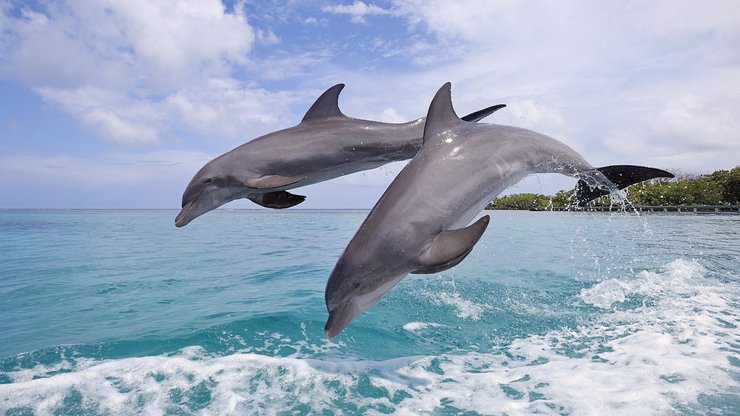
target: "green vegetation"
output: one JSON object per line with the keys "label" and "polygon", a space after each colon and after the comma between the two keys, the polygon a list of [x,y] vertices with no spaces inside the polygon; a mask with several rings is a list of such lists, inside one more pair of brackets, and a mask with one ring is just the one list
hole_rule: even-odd
{"label": "green vegetation", "polygon": [[[632,205],[641,206],[678,206],[701,205],[740,205],[740,165],[730,170],[718,170],[710,174],[700,175],[681,175],[671,179],[657,179],[633,185],[627,188],[627,199]],[[529,193],[517,194],[496,198],[489,204],[488,209],[518,209],[541,210],[551,207],[566,207],[571,204],[574,191],[560,191],[553,196]],[[593,201],[592,205],[611,205],[611,198],[607,196]],[[615,204],[621,203],[615,200]]]}
{"label": "green vegetation", "polygon": [[536,209],[538,210],[547,208],[550,204],[551,197],[546,195],[540,194],[525,193],[521,194],[515,194],[494,199],[489,205],[488,209]]}

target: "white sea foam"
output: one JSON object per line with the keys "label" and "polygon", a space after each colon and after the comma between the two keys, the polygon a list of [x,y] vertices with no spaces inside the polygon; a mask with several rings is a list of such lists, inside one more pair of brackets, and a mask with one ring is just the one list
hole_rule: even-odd
{"label": "white sea foam", "polygon": [[479,304],[461,297],[459,293],[455,292],[451,294],[444,292],[437,295],[433,300],[435,303],[450,306],[456,308],[456,315],[461,318],[466,319],[479,320],[484,311],[487,309],[486,305]]}
{"label": "white sea foam", "polygon": [[615,303],[623,303],[626,299],[625,295],[626,291],[625,285],[621,282],[615,279],[610,279],[601,282],[598,284],[590,288],[581,290],[581,299],[586,303],[605,309],[609,308]]}
{"label": "white sea foam", "polygon": [[433,327],[440,327],[444,325],[442,325],[437,323],[419,322],[410,322],[402,326],[402,328],[407,331],[412,332],[413,332]]}
{"label": "white sea foam", "polygon": [[[518,339],[498,350],[481,353],[417,357],[385,361],[346,361],[272,357],[246,352],[213,358],[198,347],[188,348],[175,355],[108,360],[77,360],[61,366],[41,367],[10,373],[13,384],[0,384],[0,410],[26,407],[45,415],[59,409],[71,392],[77,392],[83,405],[97,413],[128,414],[157,414],[179,412],[198,414],[273,414],[311,409],[314,414],[343,407],[374,415],[391,409],[398,415],[431,414],[443,408],[494,414],[644,415],[668,414],[695,406],[700,396],[723,393],[738,396],[737,370],[730,362],[734,353],[732,343],[740,337],[740,315],[735,306],[740,299],[740,285],[734,282],[719,282],[707,277],[708,271],[693,261],[675,260],[658,272],[644,272],[600,283],[582,293],[583,301],[605,309],[634,295],[645,300],[634,307],[608,310],[594,321],[574,329],[555,330],[545,334]],[[403,327],[408,330],[422,329],[426,323],[412,322]],[[208,399],[197,405],[197,398],[205,395]],[[69,372],[49,375],[60,370]]]}
{"label": "white sea foam", "polygon": [[666,273],[659,273],[648,271],[641,271],[636,278],[628,279],[609,279],[601,282],[590,288],[581,290],[581,299],[586,303],[602,308],[610,308],[613,304],[625,302],[627,296],[632,294],[650,297],[660,296],[664,298],[671,299],[676,296],[681,297],[689,297],[697,295],[697,279],[702,279],[706,272],[705,268],[696,262],[679,259],[664,266]]}

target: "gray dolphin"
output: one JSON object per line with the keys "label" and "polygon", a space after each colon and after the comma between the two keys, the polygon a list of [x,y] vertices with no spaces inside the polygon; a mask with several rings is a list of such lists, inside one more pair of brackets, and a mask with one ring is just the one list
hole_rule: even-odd
{"label": "gray dolphin", "polygon": [[[288,193],[288,189],[304,186],[364,170],[375,168],[391,162],[411,159],[421,147],[424,124],[424,118],[398,124],[357,119],[345,116],[338,107],[338,97],[345,84],[337,84],[324,92],[310,108],[298,125],[262,136],[246,143],[210,161],[195,174],[183,194],[181,211],[174,220],[177,227],[185,226],[195,218],[233,200],[246,198],[262,206],[272,208],[287,208],[305,201],[305,196]],[[475,122],[504,107],[502,103],[467,115],[466,120]]]}
{"label": "gray dolphin", "polygon": [[335,336],[356,317],[368,309],[409,273],[428,274],[446,270],[460,263],[471,251],[487,227],[490,219],[487,215],[466,226],[495,196],[531,173],[559,173],[579,178],[576,196],[581,203],[636,182],[657,177],[673,177],[670,173],[657,169],[632,166],[616,166],[594,168],[576,152],[561,142],[533,131],[502,125],[468,123],[458,117],[452,107],[449,82],[437,92],[430,106],[424,132],[422,148],[397,176],[376,204],[350,242],[333,270],[326,286],[325,299],[329,315],[325,330],[329,337]]}

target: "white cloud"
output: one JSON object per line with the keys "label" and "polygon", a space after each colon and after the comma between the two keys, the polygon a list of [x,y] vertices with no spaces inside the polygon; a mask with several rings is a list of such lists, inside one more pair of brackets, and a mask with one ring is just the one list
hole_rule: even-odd
{"label": "white cloud", "polygon": [[363,24],[367,23],[365,17],[372,15],[390,15],[394,13],[392,11],[373,4],[367,4],[361,1],[356,1],[350,5],[340,5],[324,6],[321,10],[327,13],[338,14],[345,14],[351,16],[351,22]]}
{"label": "white cloud", "polygon": [[126,145],[134,144],[148,144],[157,142],[157,132],[155,128],[147,125],[141,125],[124,119],[113,110],[97,107],[83,114],[82,118],[85,123],[94,127],[104,135],[111,138],[116,141]]}
{"label": "white cloud", "polygon": [[253,63],[252,66],[262,79],[274,81],[303,76],[313,72],[317,66],[325,62],[331,58],[331,52],[328,50],[313,50],[290,53],[279,51],[270,56]]}
{"label": "white cloud", "polygon": [[737,12],[737,2],[733,0],[714,0],[702,3],[689,0],[659,0],[638,5],[640,9],[635,11],[634,17],[652,32],[664,36],[671,36],[677,34],[719,31],[725,34],[729,32],[740,34],[740,17]]}
{"label": "white cloud", "polygon": [[[404,19],[411,33],[393,56],[405,56],[418,67],[383,79],[383,91],[388,91],[392,107],[407,110],[415,105],[407,96],[417,100],[447,81],[453,81],[453,101],[460,114],[501,101],[510,105],[485,121],[512,124],[549,134],[569,144],[595,164],[640,163],[672,168],[677,163],[699,172],[735,166],[740,160],[739,114],[734,109],[740,107],[740,33],[740,18],[735,1],[715,1],[707,3],[668,1],[624,3],[503,1],[398,0],[392,3],[393,15]],[[360,85],[379,75],[361,77]]]}
{"label": "white cloud", "polygon": [[257,38],[261,44],[266,45],[274,45],[280,43],[279,37],[271,30],[257,30]]}
{"label": "white cloud", "polygon": [[[716,100],[716,96],[705,91],[704,95],[684,92],[655,94],[666,98],[657,103],[649,103],[626,113],[633,122],[626,126],[618,126],[604,138],[603,145],[617,155],[632,160],[643,160],[650,163],[657,163],[661,166],[686,172],[705,172],[720,168],[736,167],[740,161],[740,121],[733,107],[727,107],[722,103],[728,103],[726,99]],[[740,105],[736,100],[734,105]]]}
{"label": "white cloud", "polygon": [[229,62],[244,63],[251,48],[255,35],[240,7],[236,7],[234,13],[226,13],[223,5],[219,0],[196,1],[163,1],[154,3],[142,0],[121,2],[111,0],[105,6],[108,11],[112,11],[113,17],[104,23],[117,24],[122,35],[120,46],[131,48],[136,64],[144,67],[144,71],[155,86],[181,88],[183,83],[190,82],[205,75],[222,75],[230,71]]}
{"label": "white cloud", "polygon": [[372,37],[369,49],[383,45],[382,54],[395,60],[406,59],[409,67],[401,70],[395,68],[368,73],[351,68],[339,73],[348,86],[347,96],[360,97],[361,101],[347,99],[346,114],[380,116],[389,107],[409,117],[424,115],[434,91],[446,81],[453,81],[453,104],[460,115],[500,102],[509,106],[483,121],[515,125],[548,134],[573,147],[594,165],[638,164],[703,173],[740,164],[740,116],[740,68],[740,14],[735,13],[735,1],[700,3],[685,1],[640,2],[631,4],[578,1],[550,3],[523,1],[510,2],[426,0],[395,1],[390,10],[408,26],[404,37]]}
{"label": "white cloud", "polygon": [[304,19],[303,19],[302,23],[305,25],[314,26],[325,26],[328,24],[328,20],[324,18],[318,19],[315,17],[308,17]]}
{"label": "white cloud", "polygon": [[[702,100],[691,94],[683,94],[670,101],[654,118],[654,128],[657,134],[670,137],[672,142],[681,141],[691,150],[740,148],[740,124],[736,117],[735,109],[711,106],[706,100]],[[695,139],[701,137],[701,142]]]}
{"label": "white cloud", "polygon": [[5,29],[14,41],[1,44],[7,60],[4,71],[38,87],[76,87],[87,84],[107,84],[118,78],[131,87],[144,87],[152,91],[166,92],[208,75],[229,73],[231,63],[244,63],[256,36],[237,6],[235,13],[226,13],[220,1],[162,1],[154,3],[137,0],[123,2],[114,1],[100,2],[94,1],[49,3],[47,10],[39,11],[24,7],[19,18],[5,17],[7,22]]}
{"label": "white cloud", "polygon": [[270,92],[260,88],[245,88],[236,80],[229,78],[211,79],[203,85],[182,90],[168,96],[164,103],[167,112],[183,125],[187,126],[190,130],[206,135],[216,134],[226,138],[251,139],[264,130],[264,126],[285,126],[295,123],[290,110],[290,105],[303,97],[299,93]]}
{"label": "white cloud", "polygon": [[87,125],[100,133],[111,141],[124,145],[158,144],[158,130],[164,127],[166,118],[162,108],[158,107],[156,103],[148,100],[134,98],[123,92],[111,88],[85,87],[65,89],[50,87],[45,87],[36,89],[40,96],[46,101],[55,103],[79,118]]}
{"label": "white cloud", "polygon": [[377,119],[380,121],[391,123],[400,123],[409,121],[400,115],[398,111],[394,108],[385,108]]}
{"label": "white cloud", "polygon": [[535,125],[541,123],[551,123],[556,125],[564,123],[564,119],[563,116],[559,110],[555,108],[549,108],[537,103],[531,99],[518,100],[507,105],[507,111],[511,111],[514,116],[518,118],[528,120],[530,123]]}
{"label": "white cloud", "polygon": [[[249,64],[248,56],[256,39],[267,45],[280,41],[272,31],[256,32],[248,23],[241,3],[237,3],[233,12],[228,12],[219,0],[164,1],[154,2],[135,0],[122,2],[111,1],[65,1],[49,3],[44,10],[24,6],[17,17],[12,16],[9,5],[1,9],[3,37],[0,41],[0,76],[17,79],[35,89],[47,101],[78,117],[104,137],[120,144],[151,144],[160,142],[162,133],[178,122],[197,126],[200,132],[218,134],[231,131],[236,135],[242,126],[237,121],[231,129],[208,129],[222,124],[229,116],[247,122],[271,123],[276,117],[267,115],[267,109],[247,100],[262,97],[265,105],[273,105],[277,100],[266,97],[266,92],[235,80],[233,72]],[[198,114],[196,118],[177,104],[186,99],[200,110],[208,109],[209,115]],[[218,84],[219,96],[203,92]],[[233,112],[250,109],[250,116]]]}

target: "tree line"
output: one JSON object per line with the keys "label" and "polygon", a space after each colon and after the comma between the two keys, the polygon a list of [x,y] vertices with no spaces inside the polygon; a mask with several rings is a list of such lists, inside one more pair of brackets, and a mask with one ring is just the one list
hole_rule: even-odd
{"label": "tree line", "polygon": [[[626,198],[629,203],[636,206],[680,206],[703,205],[740,205],[740,165],[730,170],[718,170],[710,174],[694,175],[679,175],[670,179],[660,178],[633,185],[626,189]],[[496,198],[488,205],[487,209],[517,209],[542,210],[554,207],[568,207],[574,203],[574,190],[566,191],[562,190],[551,196],[541,194],[527,193],[515,194]],[[592,205],[612,205],[612,200],[609,195],[588,203]],[[621,200],[614,200],[614,204],[621,204]]]}

